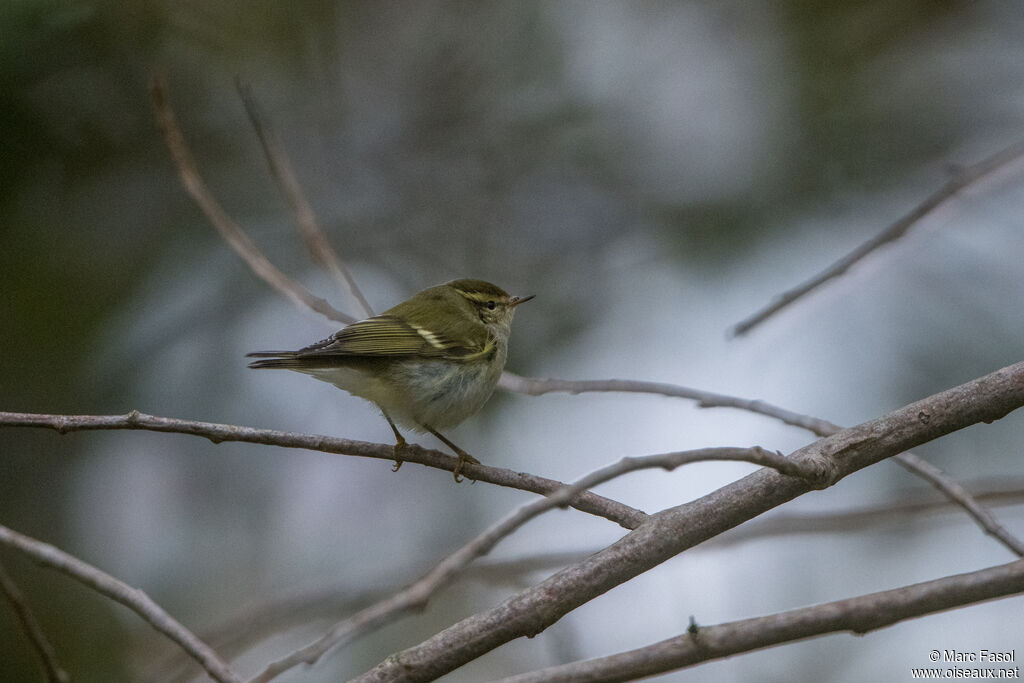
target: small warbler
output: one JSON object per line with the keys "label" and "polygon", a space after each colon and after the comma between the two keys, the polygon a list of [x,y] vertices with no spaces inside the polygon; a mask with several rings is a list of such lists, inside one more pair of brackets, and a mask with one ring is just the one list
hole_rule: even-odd
{"label": "small warbler", "polygon": [[402,452],[407,444],[395,423],[419,432],[430,432],[448,446],[460,458],[452,474],[458,483],[465,464],[479,462],[436,430],[454,427],[479,410],[490,397],[505,366],[510,329],[515,307],[534,297],[513,297],[491,283],[471,279],[462,279],[426,289],[379,315],[349,325],[328,338],[296,351],[268,351],[246,354],[265,359],[250,363],[249,368],[287,369],[307,374],[377,404],[395,434],[395,471],[402,465]]}

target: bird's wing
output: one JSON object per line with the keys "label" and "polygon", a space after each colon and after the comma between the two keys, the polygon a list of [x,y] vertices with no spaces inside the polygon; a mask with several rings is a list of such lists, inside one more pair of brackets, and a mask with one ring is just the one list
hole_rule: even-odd
{"label": "bird's wing", "polygon": [[[380,315],[351,324],[328,338],[294,352],[260,352],[248,354],[253,357],[265,357],[280,356],[299,361],[328,361],[332,358],[403,356],[465,358],[488,350],[488,344],[478,348],[455,342],[445,335],[388,315]],[[260,367],[272,367],[265,362],[261,362]]]}
{"label": "bird's wing", "polygon": [[419,355],[442,355],[445,350],[454,346],[450,341],[415,326],[396,317],[381,315],[357,322],[344,328],[327,339],[298,351],[300,355],[384,356]]}

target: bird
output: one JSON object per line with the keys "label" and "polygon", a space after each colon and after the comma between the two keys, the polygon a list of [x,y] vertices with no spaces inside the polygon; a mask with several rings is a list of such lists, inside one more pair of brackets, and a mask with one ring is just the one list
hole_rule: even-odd
{"label": "bird", "polygon": [[422,291],[382,313],[350,324],[323,340],[294,351],[258,351],[246,355],[260,359],[247,366],[254,369],[285,369],[307,374],[376,404],[393,430],[396,439],[394,472],[399,469],[407,443],[397,426],[433,434],[459,457],[452,473],[457,483],[465,466],[480,462],[443,435],[439,430],[453,428],[481,409],[493,392],[507,360],[509,335],[515,308],[535,296],[512,296],[496,285],[478,279],[457,279]]}

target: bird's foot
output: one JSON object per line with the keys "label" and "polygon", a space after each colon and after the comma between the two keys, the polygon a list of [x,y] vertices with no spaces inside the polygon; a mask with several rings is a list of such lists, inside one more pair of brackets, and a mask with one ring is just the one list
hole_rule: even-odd
{"label": "bird's foot", "polygon": [[470,464],[479,464],[480,461],[459,448],[459,450],[457,450],[458,462],[453,471],[453,477],[457,483],[462,481],[461,473],[465,465]]}
{"label": "bird's foot", "polygon": [[403,462],[403,455],[408,448],[408,444],[402,436],[398,435],[398,438],[393,448],[393,454],[395,461],[391,471],[396,472],[401,468]]}

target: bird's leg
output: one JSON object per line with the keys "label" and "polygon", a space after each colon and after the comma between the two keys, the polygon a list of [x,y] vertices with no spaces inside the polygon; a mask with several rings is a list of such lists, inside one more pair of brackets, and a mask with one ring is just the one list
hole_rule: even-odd
{"label": "bird's leg", "polygon": [[461,482],[461,474],[463,467],[467,464],[478,464],[481,462],[460,448],[447,438],[427,424],[421,424],[421,426],[432,434],[445,444],[458,456],[458,462],[453,471],[453,475],[456,482]]}
{"label": "bird's leg", "polygon": [[388,414],[382,410],[383,415],[392,429],[396,438],[396,443],[393,449],[393,453],[395,458],[395,462],[392,471],[397,472],[403,463],[402,455],[407,447],[407,443]]}

